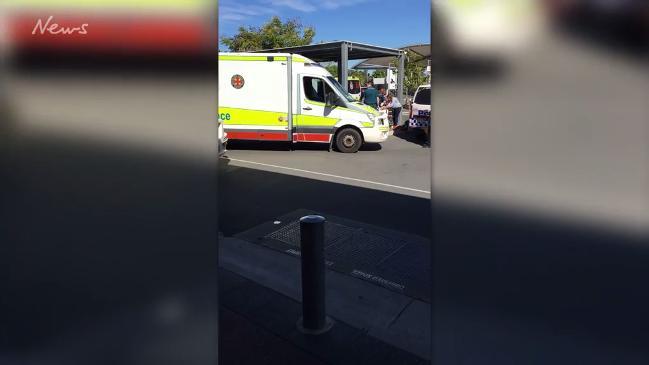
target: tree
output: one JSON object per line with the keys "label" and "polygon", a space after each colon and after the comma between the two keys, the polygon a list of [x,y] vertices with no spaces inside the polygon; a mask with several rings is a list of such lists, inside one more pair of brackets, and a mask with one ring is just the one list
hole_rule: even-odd
{"label": "tree", "polygon": [[338,66],[335,64],[330,64],[325,66],[325,69],[335,77],[337,77],[338,73]]}
{"label": "tree", "polygon": [[386,76],[386,71],[384,70],[375,70],[372,74],[372,78],[385,78]]}
{"label": "tree", "polygon": [[279,17],[275,16],[266,23],[260,27],[240,27],[237,34],[231,37],[225,36],[221,37],[221,43],[226,46],[233,52],[239,52],[307,45],[312,43],[316,30],[312,27],[304,27],[297,19],[291,19],[283,22]]}
{"label": "tree", "polygon": [[353,70],[350,72],[350,76],[359,78],[361,85],[365,85],[366,81],[366,72],[362,70]]}
{"label": "tree", "polygon": [[422,62],[412,62],[406,59],[404,70],[404,91],[409,95],[413,95],[417,87],[427,82],[427,77],[423,74],[426,67]]}

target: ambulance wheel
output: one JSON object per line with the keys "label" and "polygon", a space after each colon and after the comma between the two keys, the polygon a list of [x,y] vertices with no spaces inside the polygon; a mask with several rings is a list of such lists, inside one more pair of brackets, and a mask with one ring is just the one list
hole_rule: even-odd
{"label": "ambulance wheel", "polygon": [[345,153],[353,153],[357,152],[363,143],[361,134],[357,130],[350,128],[346,128],[339,131],[336,135],[336,146],[339,151]]}

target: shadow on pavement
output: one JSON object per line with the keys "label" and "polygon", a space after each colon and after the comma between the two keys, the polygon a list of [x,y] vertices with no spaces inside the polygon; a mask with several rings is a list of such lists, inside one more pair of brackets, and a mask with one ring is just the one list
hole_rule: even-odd
{"label": "shadow on pavement", "polygon": [[360,151],[378,151],[382,149],[382,147],[380,143],[364,143],[359,150]]}
{"label": "shadow on pavement", "polygon": [[[559,364],[587,363],[592,364],[645,364],[649,357],[649,351],[645,346],[649,338],[649,292],[647,288],[649,253],[646,238],[607,230],[601,227],[589,227],[514,213],[498,207],[466,204],[437,197],[433,223],[433,303],[434,363]],[[387,228],[429,237],[430,201],[397,194],[241,167],[229,171],[227,165],[222,168],[219,203],[222,227],[226,235],[233,235],[298,208],[312,209]]]}
{"label": "shadow on pavement", "polygon": [[[329,144],[323,143],[302,143],[280,142],[264,141],[242,140],[230,140],[227,145],[227,149],[232,150],[278,151],[304,150],[321,151],[329,150]],[[376,151],[381,150],[382,146],[378,143],[366,143],[361,146],[360,151]],[[331,152],[337,152],[334,146],[332,146]]]}
{"label": "shadow on pavement", "polygon": [[[395,129],[393,136],[399,138],[408,142],[416,144],[420,146],[425,147],[426,139],[426,135],[421,129],[417,128],[406,128],[400,127],[402,128]],[[408,123],[407,121],[404,123]]]}
{"label": "shadow on pavement", "polygon": [[230,168],[228,159],[220,159],[219,172],[219,226],[224,235],[230,236],[276,218],[299,208],[328,212],[342,217],[411,233],[426,237],[430,236],[431,209],[430,200],[348,185],[242,167]]}

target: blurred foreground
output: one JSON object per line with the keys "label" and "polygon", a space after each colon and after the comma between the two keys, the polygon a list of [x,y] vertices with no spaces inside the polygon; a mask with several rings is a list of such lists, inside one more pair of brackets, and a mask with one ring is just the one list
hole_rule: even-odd
{"label": "blurred foreground", "polygon": [[433,93],[433,298],[433,350],[435,363],[544,364],[646,364],[649,360],[649,292],[646,287],[649,277],[649,127],[647,63],[645,49],[614,28],[600,27],[596,33],[584,25],[573,29],[575,19],[557,11],[549,21],[547,29],[506,57],[461,62],[436,72]]}
{"label": "blurred foreground", "polygon": [[[0,218],[0,266],[2,270],[0,308],[0,364],[204,364],[217,362],[217,237],[216,178],[215,64],[208,59],[209,19],[177,10],[167,12],[155,2],[120,2],[115,7],[107,2],[33,1],[7,5],[2,11],[4,36],[0,90],[0,164]],[[47,20],[50,14],[61,27],[74,27],[76,23],[88,23],[88,34],[31,34],[39,19]],[[158,37],[150,24],[165,30],[163,39]],[[161,56],[173,52],[173,63]]]}

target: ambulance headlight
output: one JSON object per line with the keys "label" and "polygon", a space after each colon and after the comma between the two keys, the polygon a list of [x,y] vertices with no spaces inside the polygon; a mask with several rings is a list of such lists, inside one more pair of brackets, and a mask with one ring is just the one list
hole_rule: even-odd
{"label": "ambulance headlight", "polygon": [[375,117],[374,115],[370,113],[366,113],[367,116],[369,120],[373,123],[375,123]]}

